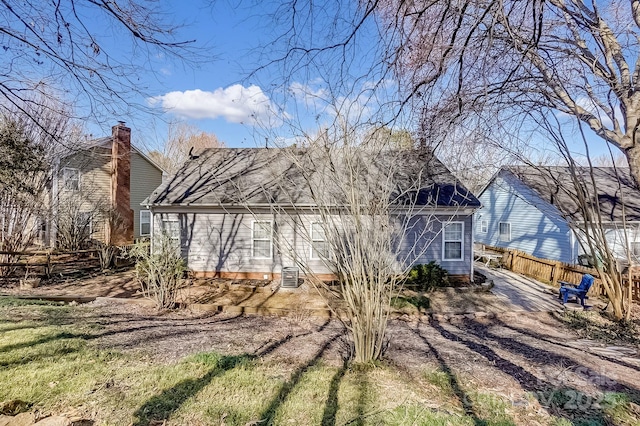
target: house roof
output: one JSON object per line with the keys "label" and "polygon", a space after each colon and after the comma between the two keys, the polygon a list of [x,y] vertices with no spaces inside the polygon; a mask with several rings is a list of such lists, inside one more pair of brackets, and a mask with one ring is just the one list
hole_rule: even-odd
{"label": "house roof", "polygon": [[[575,174],[578,182],[589,196],[590,200],[598,200],[603,221],[621,222],[625,217],[627,221],[640,221],[640,191],[636,188],[628,168],[618,167],[593,167],[593,182],[591,181],[590,167],[578,167]],[[504,169],[535,191],[542,199],[556,207],[564,217],[579,222],[584,221],[584,214],[577,201],[576,187],[568,167],[549,167],[517,166]]]}
{"label": "house roof", "polygon": [[[168,206],[174,205],[227,206],[317,206],[317,199],[327,200],[326,205],[344,205],[344,188],[335,181],[337,176],[347,176],[347,171],[360,173],[366,179],[355,179],[360,191],[376,192],[390,194],[395,205],[425,205],[455,207],[480,207],[478,199],[465,188],[433,154],[408,150],[387,151],[375,156],[367,150],[358,150],[355,156],[345,156],[339,149],[329,154],[321,149],[284,148],[280,149],[254,148],[210,148],[191,158],[172,176],[153,192],[143,204]],[[382,192],[382,186],[390,184],[391,191]]]}
{"label": "house roof", "polygon": [[[84,144],[82,144],[81,149],[88,150],[94,148],[110,148],[113,139],[112,136],[103,137],[89,140]],[[143,158],[152,165],[165,174],[166,172],[157,162],[152,159],[139,148],[131,142],[131,147],[132,151],[136,152]]]}

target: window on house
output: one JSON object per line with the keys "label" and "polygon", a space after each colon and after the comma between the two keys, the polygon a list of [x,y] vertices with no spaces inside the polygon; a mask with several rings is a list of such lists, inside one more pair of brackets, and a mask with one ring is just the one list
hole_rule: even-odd
{"label": "window on house", "polygon": [[512,241],[511,240],[511,224],[507,222],[500,222],[499,225],[499,241],[506,242]]}
{"label": "window on house", "polygon": [[480,228],[480,232],[483,233],[487,233],[488,231],[488,221],[486,220],[481,220]]}
{"label": "window on house", "polygon": [[252,224],[252,258],[272,258],[272,225],[271,221],[254,221]]}
{"label": "window on house", "polygon": [[631,253],[633,256],[640,257],[640,242],[632,242],[630,243],[631,247]]}
{"label": "window on house", "polygon": [[311,223],[311,259],[326,259],[329,254],[329,249],[324,230],[322,227],[321,223]]}
{"label": "window on house", "polygon": [[63,168],[63,185],[64,189],[68,190],[77,191],[80,189],[80,172],[78,169],[70,168]]}
{"label": "window on house", "polygon": [[163,228],[163,232],[168,236],[172,243],[176,248],[180,247],[180,225],[178,220],[172,219],[166,219],[162,221]]}
{"label": "window on house", "polygon": [[151,232],[151,212],[148,210],[141,210],[140,213],[140,235],[143,236],[149,236]]}
{"label": "window on house", "polygon": [[463,222],[452,222],[444,225],[443,236],[443,260],[463,260],[463,235],[464,226]]}
{"label": "window on house", "polygon": [[76,218],[76,228],[78,235],[82,238],[90,238],[93,233],[93,216],[92,212],[79,212]]}

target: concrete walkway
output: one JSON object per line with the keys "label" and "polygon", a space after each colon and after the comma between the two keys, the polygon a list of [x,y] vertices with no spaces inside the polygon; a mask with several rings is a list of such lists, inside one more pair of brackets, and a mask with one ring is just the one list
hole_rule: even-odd
{"label": "concrete walkway", "polygon": [[490,291],[512,307],[511,311],[544,312],[561,311],[563,308],[557,296],[557,290],[550,286],[535,280],[504,269],[491,269],[476,261],[474,268],[479,272],[486,276],[488,280],[493,280],[494,288]]}

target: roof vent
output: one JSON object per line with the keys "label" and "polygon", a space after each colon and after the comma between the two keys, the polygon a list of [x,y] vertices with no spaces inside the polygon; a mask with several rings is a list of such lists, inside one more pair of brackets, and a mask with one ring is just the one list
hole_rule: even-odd
{"label": "roof vent", "polygon": [[298,288],[299,269],[296,267],[283,267],[282,269],[281,288]]}

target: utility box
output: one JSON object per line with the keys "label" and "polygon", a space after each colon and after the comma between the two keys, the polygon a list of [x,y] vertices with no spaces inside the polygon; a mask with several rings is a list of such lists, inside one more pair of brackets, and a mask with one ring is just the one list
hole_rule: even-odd
{"label": "utility box", "polygon": [[295,267],[283,267],[282,269],[281,288],[298,288],[299,272],[299,268]]}

